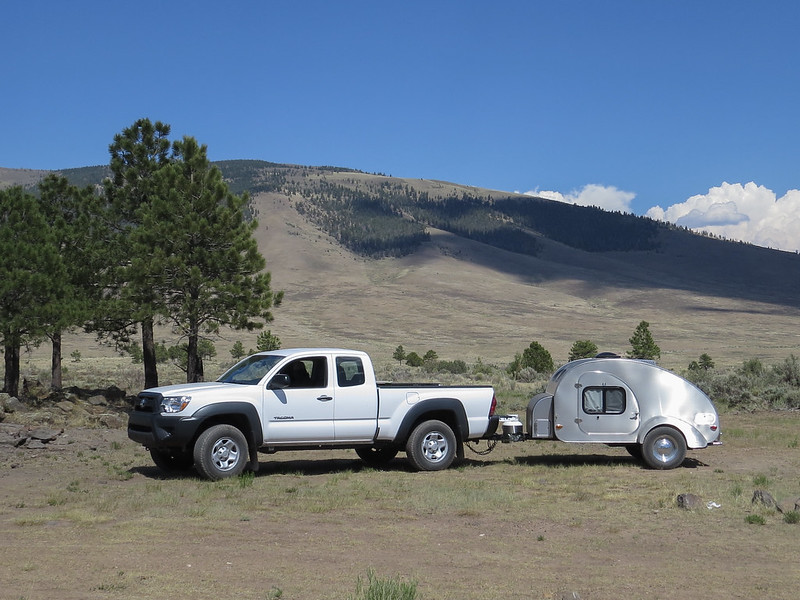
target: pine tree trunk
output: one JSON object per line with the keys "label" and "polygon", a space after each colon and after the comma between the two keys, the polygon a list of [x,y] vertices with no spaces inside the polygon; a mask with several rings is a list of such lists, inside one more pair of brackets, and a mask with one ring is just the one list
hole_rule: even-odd
{"label": "pine tree trunk", "polygon": [[145,385],[145,389],[158,387],[158,378],[154,334],[154,329],[153,318],[143,320],[142,325],[142,343]]}
{"label": "pine tree trunk", "polygon": [[187,356],[187,383],[193,383],[199,381],[198,376],[198,337],[195,335],[188,335]]}
{"label": "pine tree trunk", "polygon": [[3,391],[14,397],[18,397],[19,393],[20,361],[20,344],[6,344],[4,348],[4,364],[5,368],[4,379],[4,387]]}
{"label": "pine tree trunk", "polygon": [[51,389],[54,391],[61,391],[63,386],[62,377],[62,336],[60,331],[51,336],[52,348],[51,371]]}

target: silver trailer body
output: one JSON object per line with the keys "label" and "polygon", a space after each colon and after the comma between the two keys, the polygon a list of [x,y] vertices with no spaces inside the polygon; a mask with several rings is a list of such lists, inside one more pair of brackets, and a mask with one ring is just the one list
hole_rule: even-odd
{"label": "silver trailer body", "polygon": [[683,378],[648,361],[620,358],[592,358],[573,361],[560,368],[549,381],[545,392],[534,397],[527,407],[527,430],[529,439],[553,439],[576,443],[599,443],[624,446],[635,456],[640,456],[653,468],[671,468],[683,462],[686,448],[697,449],[719,443],[720,430],[718,414],[710,399],[697,387]]}

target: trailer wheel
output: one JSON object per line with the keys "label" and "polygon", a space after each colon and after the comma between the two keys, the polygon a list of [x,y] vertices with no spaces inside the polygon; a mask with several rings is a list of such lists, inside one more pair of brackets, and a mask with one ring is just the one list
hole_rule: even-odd
{"label": "trailer wheel", "polygon": [[356,453],[364,463],[371,467],[384,467],[396,456],[399,450],[393,447],[380,447],[368,446],[366,447],[359,447],[355,449]]}
{"label": "trailer wheel", "polygon": [[642,456],[646,464],[651,468],[663,470],[675,468],[684,462],[686,451],[686,443],[681,433],[670,427],[657,427],[647,434],[642,445]]}
{"label": "trailer wheel", "polygon": [[445,469],[451,465],[456,456],[457,450],[457,444],[454,432],[446,423],[438,420],[429,420],[421,423],[413,430],[407,442],[406,449],[407,455],[411,463],[416,470],[427,471],[435,471]]}
{"label": "trailer wheel", "polygon": [[218,480],[236,476],[243,472],[249,460],[248,444],[244,434],[236,427],[226,424],[211,426],[198,437],[194,447],[194,460],[196,468],[201,476],[211,480]]}

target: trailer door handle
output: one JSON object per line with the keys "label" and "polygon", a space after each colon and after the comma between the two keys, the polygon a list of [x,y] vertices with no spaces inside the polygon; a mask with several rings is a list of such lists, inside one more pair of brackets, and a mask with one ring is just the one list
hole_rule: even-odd
{"label": "trailer door handle", "polygon": [[333,399],[333,397],[331,396],[326,395],[322,395],[318,397],[317,396],[317,400],[322,401],[329,401]]}

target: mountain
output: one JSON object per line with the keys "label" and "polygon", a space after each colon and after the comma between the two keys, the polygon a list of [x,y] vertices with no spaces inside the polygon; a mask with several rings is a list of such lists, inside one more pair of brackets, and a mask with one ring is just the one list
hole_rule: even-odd
{"label": "mountain", "polygon": [[[364,348],[388,358],[397,344],[421,354],[432,348],[443,358],[506,363],[535,339],[545,346],[557,362],[564,361],[574,340],[591,339],[602,349],[625,353],[635,326],[645,319],[662,351],[662,364],[679,370],[706,351],[719,365],[736,364],[752,356],[773,363],[799,351],[800,335],[800,255],[712,238],[645,218],[440,181],[398,178],[333,167],[311,167],[254,161],[223,161],[216,163],[234,192],[249,191],[253,215],[260,221],[257,236],[275,287],[287,293],[270,329],[287,345],[338,345]],[[99,182],[107,171],[102,167],[64,170],[63,174],[80,185]],[[37,172],[0,169],[0,184],[35,182]]]}

